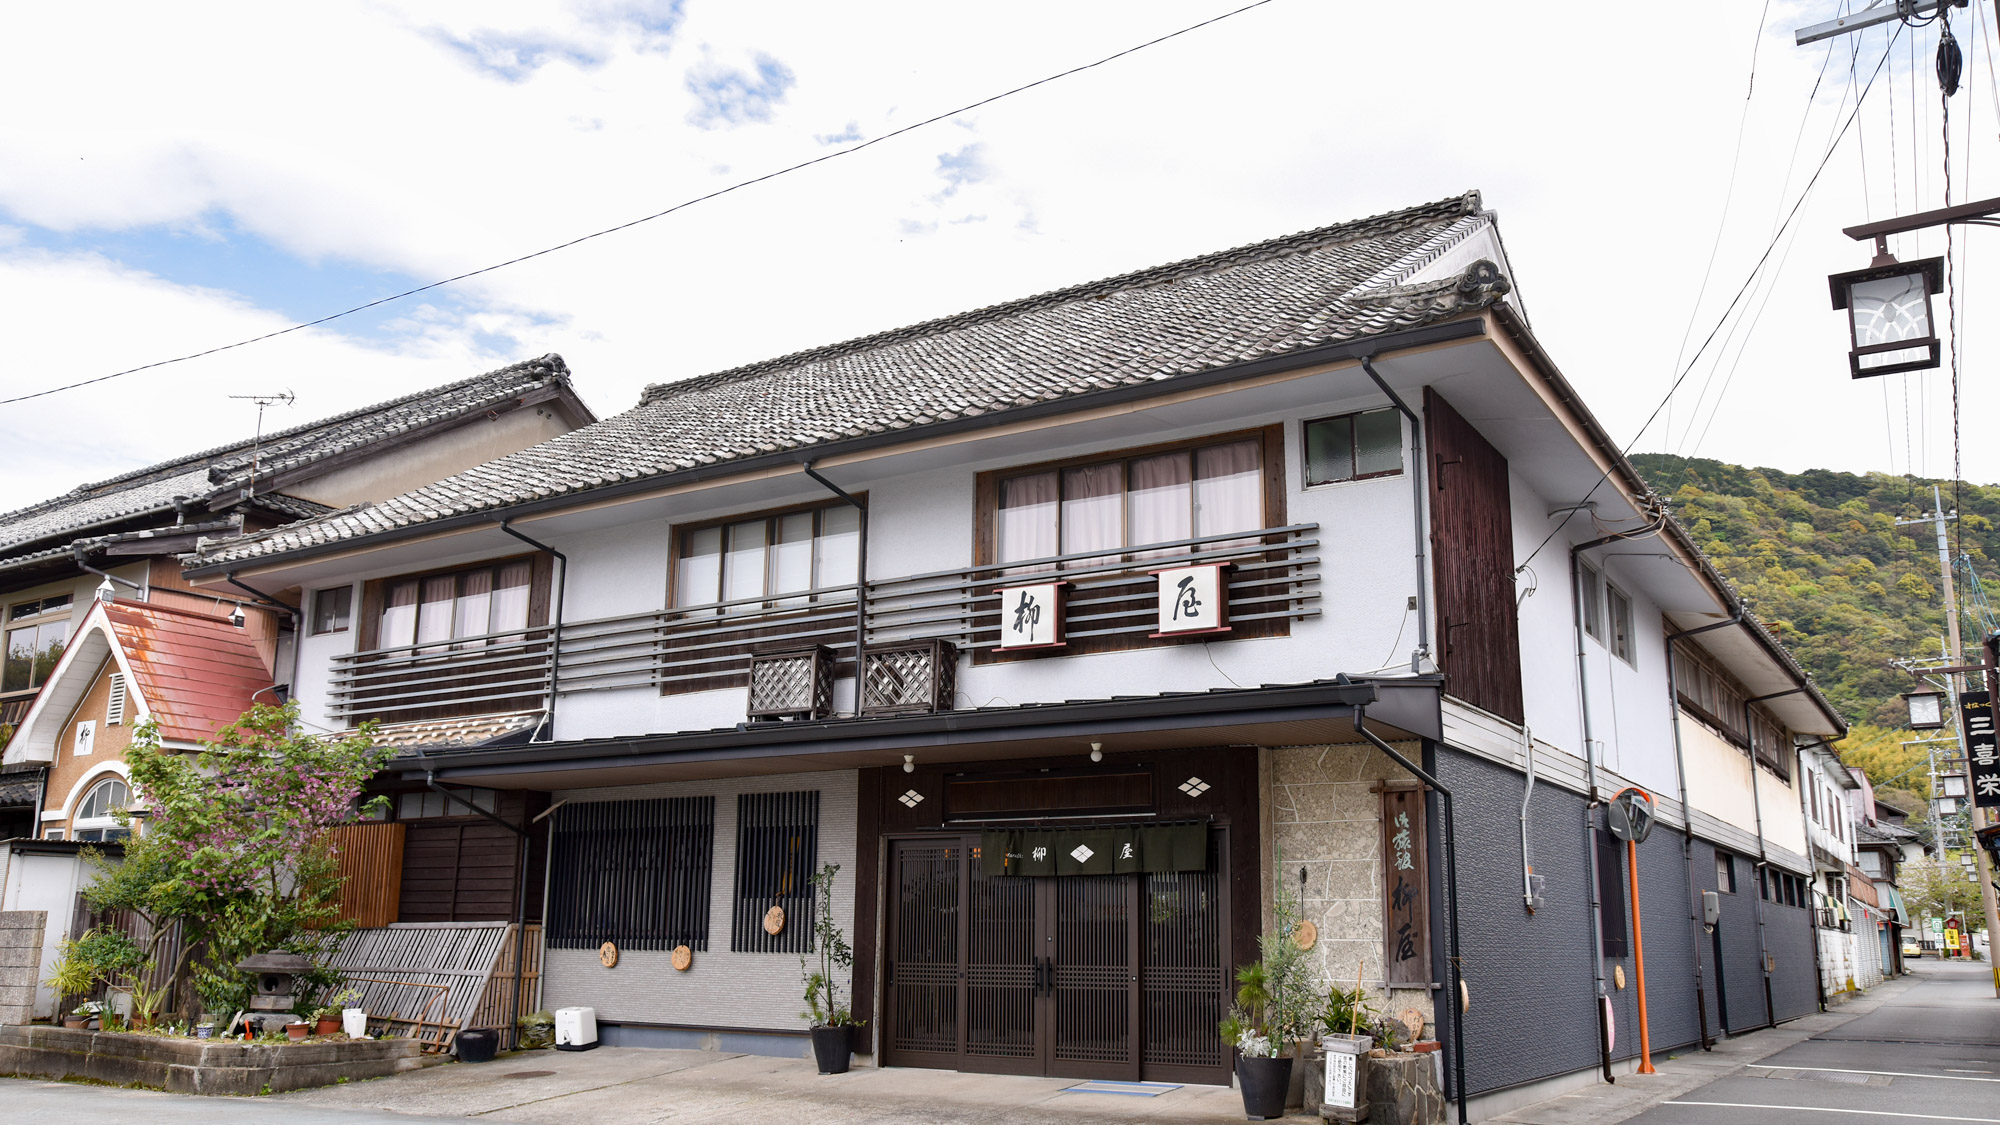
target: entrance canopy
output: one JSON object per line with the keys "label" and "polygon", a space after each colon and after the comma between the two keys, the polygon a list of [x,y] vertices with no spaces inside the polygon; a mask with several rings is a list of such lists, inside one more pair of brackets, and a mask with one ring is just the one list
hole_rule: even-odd
{"label": "entrance canopy", "polygon": [[916,754],[927,764],[1087,753],[1093,741],[1107,752],[1229,745],[1280,746],[1362,742],[1354,718],[1364,712],[1371,732],[1389,741],[1441,738],[1440,677],[1335,681],[906,715],[755,724],[710,731],[400,755],[389,767],[408,776],[487,788],[553,790],[898,765]]}

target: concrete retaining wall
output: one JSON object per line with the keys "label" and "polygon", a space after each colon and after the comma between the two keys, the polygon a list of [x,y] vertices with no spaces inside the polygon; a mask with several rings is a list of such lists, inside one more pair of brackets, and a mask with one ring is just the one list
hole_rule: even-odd
{"label": "concrete retaining wall", "polygon": [[46,912],[38,910],[0,911],[0,1024],[23,1024],[32,1020],[41,970]]}
{"label": "concrete retaining wall", "polygon": [[0,1027],[0,1074],[58,1079],[83,1078],[115,1085],[141,1085],[178,1093],[212,1095],[252,1095],[330,1085],[342,1079],[376,1078],[427,1066],[415,1039],[399,1039],[283,1044],[207,1041],[136,1034],[96,1032],[37,1025]]}

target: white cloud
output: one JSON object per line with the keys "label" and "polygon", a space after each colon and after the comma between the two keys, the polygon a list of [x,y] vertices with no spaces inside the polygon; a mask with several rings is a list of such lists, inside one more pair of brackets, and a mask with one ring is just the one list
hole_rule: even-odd
{"label": "white cloud", "polygon": [[[250,415],[221,397],[276,380],[300,392],[299,421],[553,349],[566,355],[594,406],[622,410],[642,386],[1177,258],[1481,188],[1496,210],[1537,332],[1615,434],[1629,437],[1665,390],[1710,250],[1746,88],[1753,9],[1711,0],[1664,20],[1642,6],[1600,5],[1583,20],[1463,0],[1424,9],[1281,2],[822,165],[456,287],[378,345],[321,331],[0,412],[0,433],[37,468],[0,479],[0,507],[246,432]],[[1226,9],[1214,0],[1082,5],[1032,1],[1003,8],[954,5],[512,4],[209,7],[14,5],[0,15],[8,41],[75,46],[17,53],[0,77],[0,99],[37,108],[0,126],[0,222],[89,234],[217,217],[296,256],[433,280],[619,223],[1121,49]],[[1891,211],[1885,88],[1864,120],[1873,203],[1864,200],[1853,137],[1824,178],[1739,364],[1732,336],[1708,396],[1736,372],[1700,453],[1787,468],[1902,469],[1904,386],[1923,468],[1949,471],[1949,388],[1940,374],[1852,384],[1822,277],[1868,259],[1837,228]],[[0,237],[0,283],[10,301],[10,391],[69,381],[281,326],[276,297],[199,292],[92,258],[28,252]],[[1768,240],[1822,48],[1793,48],[1789,34],[1825,5],[1779,2],[1765,31],[1730,227],[1695,328],[1697,342]],[[1910,79],[1897,76],[1900,210],[1940,203],[1934,119],[1917,169],[1909,145]],[[1808,176],[1848,83],[1842,43],[1808,122],[1789,192]],[[1694,447],[1704,421],[1681,438],[1707,369],[1640,448]],[[1972,82],[1952,117],[1983,138],[1997,125]],[[1956,200],[1994,194],[1984,156],[1954,181]],[[1967,442],[1969,475],[2000,480],[2000,451]],[[1991,249],[1971,233],[1971,294],[1978,299]],[[1968,420],[1996,405],[1986,382],[1966,379]],[[1961,28],[1974,78],[1986,79],[1983,40]],[[1968,371],[1988,354],[1976,319],[1966,329]],[[1936,112],[1919,50],[1919,114]],[[483,352],[494,333],[518,340],[519,355]],[[1882,39],[1871,32],[1855,70],[1862,81]]]}

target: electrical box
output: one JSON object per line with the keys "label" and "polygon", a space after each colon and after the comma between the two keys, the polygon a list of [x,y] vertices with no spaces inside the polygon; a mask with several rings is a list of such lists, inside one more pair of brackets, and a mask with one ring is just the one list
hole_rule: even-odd
{"label": "electrical box", "polygon": [[592,1049],[599,1046],[597,1027],[594,1008],[586,1007],[559,1008],[555,1012],[555,1045],[558,1050],[578,1051]]}
{"label": "electrical box", "polygon": [[1703,926],[1711,931],[1718,923],[1720,918],[1720,905],[1719,892],[1705,890],[1701,892],[1702,898]]}
{"label": "electrical box", "polygon": [[1528,892],[1526,896],[1526,905],[1529,912],[1533,913],[1541,909],[1544,904],[1545,877],[1539,874],[1532,874],[1528,876]]}

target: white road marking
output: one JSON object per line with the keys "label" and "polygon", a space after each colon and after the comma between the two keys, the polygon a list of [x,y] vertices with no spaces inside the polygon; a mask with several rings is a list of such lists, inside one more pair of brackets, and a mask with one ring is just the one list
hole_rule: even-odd
{"label": "white road marking", "polygon": [[1980,1118],[1904,1113],[1875,1110],[1864,1110],[1743,1103],[1726,1103],[1699,1101],[1671,1100],[1661,1104],[1703,1107],[1732,1108],[1748,1108],[1761,1110],[1844,1114],[1926,1120],[1977,1123],[1981,1125],[2000,1125],[2000,1118]]}
{"label": "white road marking", "polygon": [[[1809,1072],[1822,1072],[1888,1076],[1893,1077],[1910,1077],[1949,1080],[1991,1082],[2000,1082],[2000,1078],[1980,1078],[1960,1077],[1948,1074],[1932,1074],[1908,1072],[1886,1072],[1828,1067],[1809,1067],[1779,1066],[1760,1064],[1746,1064],[1749,1068]],[[1981,1071],[1973,1073],[1992,1073],[1989,1071]]]}
{"label": "white road marking", "polygon": [[1990,1074],[1994,1071],[1982,1069],[1948,1068],[1942,1068],[1949,1072],[1956,1073],[1979,1074]]}

